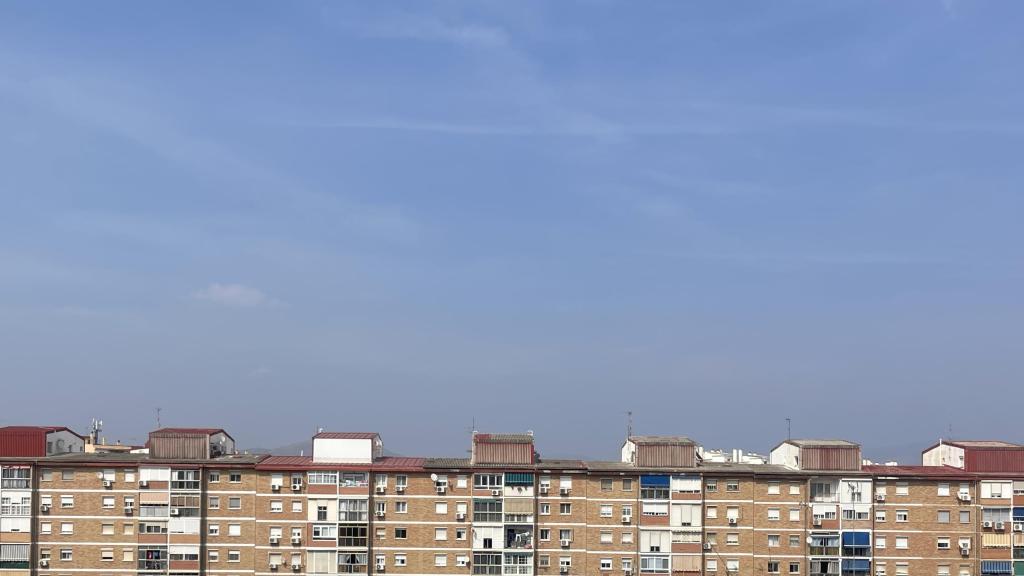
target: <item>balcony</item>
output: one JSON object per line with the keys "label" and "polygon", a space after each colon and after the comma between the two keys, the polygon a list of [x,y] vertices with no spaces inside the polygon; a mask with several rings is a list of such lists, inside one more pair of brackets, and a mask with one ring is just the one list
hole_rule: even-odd
{"label": "balcony", "polygon": [[505,537],[505,548],[516,550],[529,550],[533,548],[533,535],[531,529],[507,529]]}

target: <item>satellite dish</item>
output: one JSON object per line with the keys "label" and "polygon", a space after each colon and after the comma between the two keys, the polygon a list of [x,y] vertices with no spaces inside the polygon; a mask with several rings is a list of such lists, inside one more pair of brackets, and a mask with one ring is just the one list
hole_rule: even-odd
{"label": "satellite dish", "polygon": [[812,537],[808,536],[806,539],[806,543],[808,544],[811,544],[812,542]]}
{"label": "satellite dish", "polygon": [[436,482],[438,478],[437,474],[435,473],[431,473],[430,478],[432,481]]}

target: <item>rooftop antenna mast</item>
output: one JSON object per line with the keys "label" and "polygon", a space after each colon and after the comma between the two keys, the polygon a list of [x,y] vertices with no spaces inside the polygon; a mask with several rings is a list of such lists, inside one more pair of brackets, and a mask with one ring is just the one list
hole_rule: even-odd
{"label": "rooftop antenna mast", "polygon": [[627,416],[627,439],[633,435],[633,413],[631,410],[626,412]]}
{"label": "rooftop antenna mast", "polygon": [[791,432],[791,418],[787,417],[785,419],[787,423],[787,440],[791,440],[792,439]]}
{"label": "rooftop antenna mast", "polygon": [[161,409],[162,408],[158,407],[154,410],[156,411],[157,429],[161,429]]}

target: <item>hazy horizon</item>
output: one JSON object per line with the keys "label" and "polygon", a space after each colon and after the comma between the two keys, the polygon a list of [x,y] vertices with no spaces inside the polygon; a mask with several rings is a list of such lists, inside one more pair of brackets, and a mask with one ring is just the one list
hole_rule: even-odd
{"label": "hazy horizon", "polygon": [[614,457],[631,409],[637,433],[690,435],[707,447],[766,451],[785,437],[787,416],[795,437],[839,437],[861,442],[868,458],[904,460],[940,437],[1024,440],[1017,419],[1024,345],[1024,226],[1024,111],[1022,3],[913,2],[633,3],[595,0],[587,2],[286,2],[56,4],[15,1],[0,4],[0,376],[5,395],[0,423],[62,424],[84,433],[92,416],[105,420],[107,438],[135,442],[154,426],[157,406],[164,425],[225,427],[244,446],[274,447],[304,440],[314,429],[379,431],[395,453],[458,456],[469,444],[469,430],[535,431],[542,456]]}

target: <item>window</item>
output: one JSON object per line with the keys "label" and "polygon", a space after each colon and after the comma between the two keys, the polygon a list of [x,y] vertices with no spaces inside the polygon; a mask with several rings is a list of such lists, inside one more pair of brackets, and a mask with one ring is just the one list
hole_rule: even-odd
{"label": "window", "polygon": [[780,520],[780,509],[776,508],[770,508],[767,512],[767,519],[770,521],[776,521]]}
{"label": "window", "polygon": [[52,524],[49,522],[40,522],[40,533],[44,534],[48,534],[52,533]]}
{"label": "window", "polygon": [[895,494],[898,496],[904,496],[909,495],[909,486],[907,482],[897,482],[895,490]]}
{"label": "window", "polygon": [[334,471],[311,471],[307,473],[307,481],[309,484],[328,485],[336,485],[338,481],[338,472]]}
{"label": "window", "polygon": [[875,513],[875,521],[878,522],[885,522],[886,520],[886,511],[884,510],[876,510]]}
{"label": "window", "polygon": [[499,473],[500,474],[478,474],[474,475],[474,489],[491,489],[503,487],[503,475]]}
{"label": "window", "polygon": [[114,523],[102,523],[101,526],[101,535],[114,535]]}
{"label": "window", "polygon": [[600,531],[600,542],[604,544],[609,544],[613,543],[613,535],[612,531]]}
{"label": "window", "polygon": [[208,475],[208,483],[220,483],[220,471],[210,471]]}
{"label": "window", "polygon": [[368,501],[364,499],[344,499],[338,501],[338,520],[341,522],[368,522]]}
{"label": "window", "polygon": [[229,482],[234,483],[241,483],[242,479],[242,474],[239,472],[231,472],[229,475]]}
{"label": "window", "polygon": [[65,549],[60,549],[59,557],[61,561],[71,561],[73,558],[72,553],[72,549],[63,548]]}
{"label": "window", "polygon": [[53,473],[52,469],[42,469],[40,475],[40,479],[47,482],[52,481],[53,477]]}
{"label": "window", "polygon": [[909,538],[906,536],[895,536],[895,549],[908,549],[909,542]]}
{"label": "window", "polygon": [[572,541],[573,531],[570,529],[559,529],[559,540],[567,540]]}
{"label": "window", "polygon": [[550,504],[548,503],[541,503],[540,506],[540,515],[550,515]]}
{"label": "window", "polygon": [[228,562],[240,562],[240,551],[234,550],[228,550]]}
{"label": "window", "polygon": [[886,549],[886,536],[875,536],[875,549]]}
{"label": "window", "polygon": [[630,544],[634,541],[633,537],[633,533],[630,531],[624,531],[621,535],[621,543],[626,544]]}
{"label": "window", "polygon": [[456,488],[467,488],[467,476],[463,475],[458,475],[456,481]]}
{"label": "window", "polygon": [[209,509],[214,510],[220,508],[220,498],[217,496],[208,496],[208,505]]}
{"label": "window", "polygon": [[[600,482],[600,487],[601,491],[611,491],[613,488],[613,479],[609,478],[603,478]],[[608,560],[610,565],[610,558],[609,560]]]}
{"label": "window", "polygon": [[283,512],[283,501],[270,501],[270,513],[279,513]]}
{"label": "window", "polygon": [[61,534],[65,535],[69,535],[74,533],[74,526],[72,522],[62,522],[60,525],[60,530]]}
{"label": "window", "polygon": [[406,554],[402,553],[396,553],[394,557],[394,562],[396,566],[407,566],[407,558]]}
{"label": "window", "polygon": [[396,485],[396,489],[403,490],[407,489],[408,483],[408,475],[396,475],[395,479]]}
{"label": "window", "polygon": [[68,469],[62,469],[61,472],[61,479],[64,481],[70,481],[74,480],[74,476],[75,474],[74,470]]}
{"label": "window", "polygon": [[368,545],[368,526],[364,524],[362,525],[343,525],[338,528],[338,547],[364,547]]}
{"label": "window", "polygon": [[122,550],[122,562],[134,562],[134,550],[126,548]]}
{"label": "window", "polygon": [[314,524],[312,528],[312,540],[334,540],[337,536],[337,524]]}
{"label": "window", "polygon": [[726,545],[739,545],[739,533],[727,533],[726,538]]}
{"label": "window", "polygon": [[799,495],[801,491],[801,489],[800,484],[792,483],[789,486],[789,494],[792,495]]}
{"label": "window", "polygon": [[241,524],[228,524],[228,536],[236,537],[241,536]]}
{"label": "window", "polygon": [[570,515],[572,511],[571,503],[559,503],[559,511],[560,515]]}
{"label": "window", "polygon": [[599,561],[599,569],[605,571],[612,570],[613,564],[611,558],[601,558]]}
{"label": "window", "polygon": [[788,569],[789,574],[800,574],[800,562],[790,562]]}
{"label": "window", "polygon": [[396,501],[395,504],[395,512],[398,513],[404,514],[408,512],[408,502],[404,501]]}
{"label": "window", "polygon": [[776,574],[780,573],[780,561],[767,561],[767,572],[771,574]]}
{"label": "window", "polygon": [[134,526],[135,525],[130,522],[125,522],[123,525],[123,534],[126,535],[133,535],[134,533]]}
{"label": "window", "polygon": [[447,540],[447,528],[435,528],[434,535],[434,540],[440,541]]}
{"label": "window", "polygon": [[600,517],[613,517],[613,505],[608,504],[606,505],[600,505],[599,511]]}
{"label": "window", "polygon": [[633,480],[627,478],[622,480],[622,490],[625,491],[632,491]]}
{"label": "window", "polygon": [[542,541],[550,541],[550,528],[539,528],[539,539]]}
{"label": "window", "polygon": [[895,516],[896,522],[909,522],[909,510],[896,510]]}
{"label": "window", "polygon": [[705,492],[717,492],[717,480],[707,480],[705,486]]}
{"label": "window", "polygon": [[768,547],[780,547],[780,535],[768,535],[767,540]]}
{"label": "window", "polygon": [[799,535],[795,534],[788,535],[788,543],[789,547],[801,547],[801,540]]}
{"label": "window", "polygon": [[456,528],[455,532],[456,536],[456,540],[461,541],[465,541],[467,538],[467,528]]}
{"label": "window", "polygon": [[717,512],[717,506],[706,506],[706,517],[709,519],[715,519],[718,517]]}
{"label": "window", "polygon": [[970,516],[970,510],[963,510],[959,512],[959,519],[960,523],[967,524],[971,523]]}
{"label": "window", "polygon": [[545,554],[546,555],[540,555],[538,559],[538,563],[539,567],[550,567],[550,556]]}
{"label": "window", "polygon": [[115,496],[103,496],[101,501],[102,503],[102,507],[108,509],[115,507]]}
{"label": "window", "polygon": [[292,500],[291,503],[291,511],[294,513],[300,513],[303,511],[302,500]]}
{"label": "window", "polygon": [[74,508],[74,495],[60,495],[60,508]]}
{"label": "window", "polygon": [[726,559],[726,570],[731,573],[734,573],[740,571],[740,564],[738,559]]}
{"label": "window", "polygon": [[241,497],[229,497],[229,509],[236,510],[241,509]]}
{"label": "window", "polygon": [[769,481],[767,488],[767,493],[770,495],[776,495],[780,494],[780,482],[776,481]]}
{"label": "window", "polygon": [[937,537],[937,549],[944,550],[948,550],[950,547],[950,537]]}
{"label": "window", "polygon": [[717,572],[717,560],[710,558],[706,560],[706,572]]}
{"label": "window", "polygon": [[[448,510],[448,506],[447,502],[435,502],[435,506],[434,506],[436,514],[447,514]],[[500,507],[500,502],[499,505]]]}
{"label": "window", "polygon": [[790,509],[789,512],[789,520],[792,521],[796,522],[800,520],[800,510],[798,509]]}
{"label": "window", "polygon": [[447,566],[447,554],[435,554],[434,559],[434,567],[443,567]]}
{"label": "window", "polygon": [[407,528],[401,527],[403,528],[395,528],[394,533],[396,539],[407,539]]}
{"label": "window", "polygon": [[727,480],[726,485],[726,492],[738,492],[740,489],[738,480]]}
{"label": "window", "polygon": [[937,513],[937,523],[950,523],[950,511],[946,510],[939,510]]}
{"label": "window", "polygon": [[939,483],[937,486],[937,496],[950,496],[950,483]]}
{"label": "window", "polygon": [[114,559],[114,552],[112,548],[101,548],[101,561],[107,561],[112,562]]}

